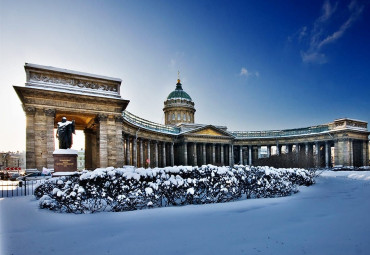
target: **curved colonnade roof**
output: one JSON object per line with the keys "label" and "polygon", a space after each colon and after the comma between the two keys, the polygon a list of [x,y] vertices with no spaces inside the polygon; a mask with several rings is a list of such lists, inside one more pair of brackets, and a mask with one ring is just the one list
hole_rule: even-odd
{"label": "curved colonnade roof", "polygon": [[[327,132],[329,131],[329,125],[321,125],[302,128],[281,130],[252,131],[225,131],[236,138],[234,139],[257,138],[283,137],[293,136],[297,136],[315,134]],[[132,124],[141,128],[147,129],[153,131],[165,134],[178,135],[184,133],[180,127],[174,126],[170,126],[157,123],[146,120],[135,115],[127,111],[123,111],[122,115],[125,120]],[[194,129],[200,126],[198,125]],[[202,126],[207,126],[206,124]]]}

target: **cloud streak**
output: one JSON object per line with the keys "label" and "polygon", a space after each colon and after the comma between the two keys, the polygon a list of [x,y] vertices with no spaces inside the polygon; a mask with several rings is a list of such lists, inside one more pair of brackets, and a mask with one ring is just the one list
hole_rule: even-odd
{"label": "cloud streak", "polygon": [[359,5],[356,0],[352,0],[348,6],[348,15],[344,22],[340,24],[336,25],[336,29],[332,32],[327,28],[328,24],[332,22],[337,13],[338,7],[338,3],[332,5],[329,0],[326,0],[322,7],[322,11],[321,16],[318,17],[313,24],[312,28],[308,34],[307,29],[308,31],[307,25],[300,29],[299,37],[298,38],[300,42],[305,37],[309,36],[308,41],[309,41],[307,49],[301,51],[301,57],[303,62],[308,63],[317,63],[322,64],[328,61],[327,60],[326,56],[323,52],[323,50],[326,46],[335,42],[342,37],[345,33],[361,15],[364,9],[364,5]]}

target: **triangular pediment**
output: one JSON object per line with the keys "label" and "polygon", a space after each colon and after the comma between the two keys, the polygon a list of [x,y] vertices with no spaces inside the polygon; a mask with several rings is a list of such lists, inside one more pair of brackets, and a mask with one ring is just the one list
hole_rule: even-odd
{"label": "triangular pediment", "polygon": [[208,126],[207,126],[193,130],[189,132],[188,133],[188,134],[195,135],[215,136],[221,136],[226,137],[224,136],[229,136],[231,135],[226,132],[211,125],[210,125]]}

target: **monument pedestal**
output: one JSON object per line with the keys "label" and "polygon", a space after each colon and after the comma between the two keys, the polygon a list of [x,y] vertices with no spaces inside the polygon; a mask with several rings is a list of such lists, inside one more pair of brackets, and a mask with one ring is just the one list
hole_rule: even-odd
{"label": "monument pedestal", "polygon": [[67,149],[58,149],[53,152],[54,164],[54,172],[72,172],[77,171],[77,158],[78,154],[77,150]]}

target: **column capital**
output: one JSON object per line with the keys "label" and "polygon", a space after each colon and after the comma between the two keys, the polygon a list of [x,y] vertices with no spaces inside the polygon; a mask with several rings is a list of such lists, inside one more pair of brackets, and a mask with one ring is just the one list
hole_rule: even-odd
{"label": "column capital", "polygon": [[96,119],[97,119],[98,122],[107,121],[108,117],[108,115],[104,114],[98,114]]}
{"label": "column capital", "polygon": [[120,114],[119,116],[114,116],[115,122],[118,123],[123,123],[123,118]]}
{"label": "column capital", "polygon": [[36,112],[36,108],[31,106],[24,106],[23,104],[23,109],[26,115],[33,116],[34,116]]}
{"label": "column capital", "polygon": [[56,110],[54,109],[44,109],[44,111],[45,115],[51,117],[55,117]]}

